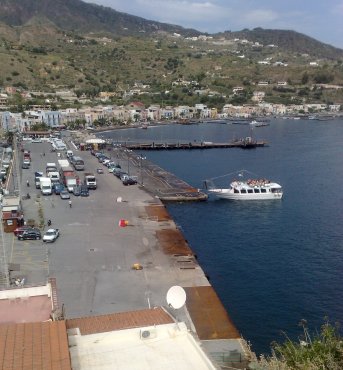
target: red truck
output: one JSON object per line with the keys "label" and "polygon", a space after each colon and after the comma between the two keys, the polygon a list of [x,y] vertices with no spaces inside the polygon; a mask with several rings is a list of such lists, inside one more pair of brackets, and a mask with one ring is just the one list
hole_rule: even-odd
{"label": "red truck", "polygon": [[60,177],[64,185],[65,185],[69,192],[72,192],[74,187],[74,186],[79,184],[79,177],[77,176],[72,168],[73,167],[62,167],[60,170]]}

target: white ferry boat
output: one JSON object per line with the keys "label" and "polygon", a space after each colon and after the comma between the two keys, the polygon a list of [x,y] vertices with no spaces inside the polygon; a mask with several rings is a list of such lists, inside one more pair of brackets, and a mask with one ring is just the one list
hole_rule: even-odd
{"label": "white ferry boat", "polygon": [[265,179],[252,179],[244,180],[242,172],[239,175],[240,179],[232,181],[229,188],[220,188],[213,186],[213,181],[205,181],[207,188],[208,193],[213,194],[222,199],[237,200],[265,200],[282,199],[283,193],[282,186],[275,182]]}

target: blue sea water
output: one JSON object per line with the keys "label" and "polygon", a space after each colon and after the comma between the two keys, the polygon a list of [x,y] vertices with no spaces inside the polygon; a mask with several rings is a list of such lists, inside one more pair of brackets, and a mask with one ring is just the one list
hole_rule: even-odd
{"label": "blue sea water", "polygon": [[[302,332],[298,325],[301,319],[307,319],[310,332],[320,328],[327,316],[331,322],[343,322],[343,193],[342,189],[343,135],[343,121],[273,120],[269,126],[255,128],[252,134],[255,138],[268,141],[269,146],[250,150],[230,149],[189,150],[142,152],[144,156],[198,188],[202,188],[203,180],[245,169],[282,184],[285,197],[280,201],[236,202],[211,198],[206,202],[175,204],[168,205],[169,212],[180,227],[232,319],[244,338],[252,344],[252,349],[258,353],[269,353],[271,341],[281,341],[285,339],[283,331],[294,340]],[[225,142],[236,138],[252,135],[248,126],[211,123],[187,126],[175,125],[145,129],[124,130],[103,134],[116,140],[169,141],[175,140]]]}

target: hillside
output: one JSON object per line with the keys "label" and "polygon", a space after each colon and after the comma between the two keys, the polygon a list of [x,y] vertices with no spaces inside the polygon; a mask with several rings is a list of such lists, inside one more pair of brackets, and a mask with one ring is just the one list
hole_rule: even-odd
{"label": "hillside", "polygon": [[234,38],[246,39],[253,42],[258,42],[265,45],[271,44],[276,45],[286,51],[294,53],[304,54],[308,54],[314,57],[332,59],[343,58],[343,50],[321,42],[303,34],[289,30],[280,30],[256,28],[252,30],[245,30],[234,32],[226,32],[220,35],[222,36]]}
{"label": "hillside", "polygon": [[115,35],[140,35],[145,34],[149,35],[158,32],[167,32],[172,33],[176,32],[186,36],[200,34],[200,31],[185,29],[179,26],[166,24],[148,20],[139,17],[116,11],[110,8],[87,3],[79,0],[0,0],[0,21],[11,26],[23,26],[34,17],[43,17],[52,22],[61,29],[80,33],[109,33]]}
{"label": "hillside", "polygon": [[[0,0],[0,64],[0,87],[12,86],[26,90],[53,92],[60,90],[72,90],[79,96],[95,97],[101,92],[111,92],[113,101],[120,103],[131,99],[168,104],[192,104],[199,101],[213,107],[229,102],[236,104],[249,102],[255,90],[261,90],[266,93],[265,101],[282,103],[305,102],[332,102],[343,101],[342,89],[326,91],[315,88],[314,84],[343,85],[342,51],[295,32],[289,31],[256,29],[252,31],[227,32],[207,37],[186,37],[190,34],[195,35],[197,31],[185,30],[180,27],[149,21],[76,0]],[[244,86],[243,94],[233,94],[234,86]],[[257,86],[260,81],[267,81],[269,85],[263,88]],[[315,62],[317,67],[311,67],[309,62]],[[283,87],[277,86],[281,80]]]}

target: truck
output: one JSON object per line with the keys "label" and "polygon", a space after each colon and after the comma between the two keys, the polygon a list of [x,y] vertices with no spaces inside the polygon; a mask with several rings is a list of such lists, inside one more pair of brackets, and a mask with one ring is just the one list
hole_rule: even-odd
{"label": "truck", "polygon": [[87,187],[89,189],[95,189],[97,188],[97,184],[96,179],[93,173],[85,173],[84,176],[84,183]]}
{"label": "truck", "polygon": [[51,195],[52,193],[52,183],[50,178],[48,177],[40,177],[40,189],[42,194],[45,195]]}
{"label": "truck", "polygon": [[68,190],[69,192],[73,192],[73,190],[74,186],[79,184],[79,178],[75,173],[72,167],[68,166],[66,167],[61,167],[60,172],[60,178],[63,183]]}
{"label": "truck", "polygon": [[57,161],[59,162],[58,163],[60,167],[60,169],[64,167],[70,167],[70,162],[66,159],[61,159]]}
{"label": "truck", "polygon": [[58,171],[50,171],[52,172],[48,172],[47,177],[49,177],[51,180],[53,184],[61,182],[60,181],[60,175]]}
{"label": "truck", "polygon": [[48,175],[49,172],[54,172],[58,171],[56,163],[47,163],[46,166],[46,174]]}
{"label": "truck", "polygon": [[78,180],[76,176],[67,176],[65,179],[65,185],[68,191],[71,193],[73,192],[75,186],[78,185]]}

